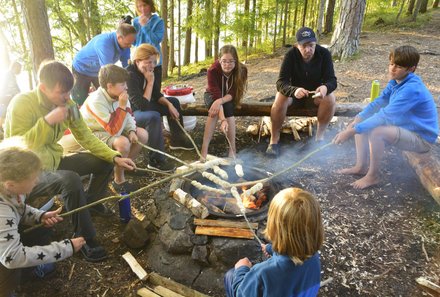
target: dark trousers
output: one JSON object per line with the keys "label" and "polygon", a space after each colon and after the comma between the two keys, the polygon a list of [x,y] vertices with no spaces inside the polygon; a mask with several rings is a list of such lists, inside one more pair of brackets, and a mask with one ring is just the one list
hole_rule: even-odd
{"label": "dark trousers", "polygon": [[[162,133],[162,129],[161,116],[159,112],[155,111],[142,111],[138,110],[134,111],[134,115],[137,127],[145,128],[148,132],[148,146],[161,151],[164,151],[164,138]],[[160,162],[166,158],[162,155],[155,152],[149,152],[149,159],[150,161],[154,160]]]}
{"label": "dark trousers", "polygon": [[235,269],[233,268],[229,270],[228,270],[225,275],[224,278],[224,285],[226,296],[227,297],[234,297],[234,291],[232,286],[234,277],[234,273]]}
{"label": "dark trousers", "polygon": [[[177,137],[182,137],[184,132],[181,129],[175,120],[170,117],[170,115],[169,111],[167,107],[157,102],[150,101],[147,110],[150,111],[155,111],[159,112],[161,116],[167,116],[168,121],[170,129],[171,136],[174,138]],[[179,120],[182,126],[183,126],[183,122],[182,111],[179,100],[177,98],[173,97],[167,97],[166,99],[172,103],[172,104],[180,114]]]}
{"label": "dark trousers", "polygon": [[4,266],[0,263],[0,297],[10,297],[15,288],[19,285],[22,272],[22,269],[18,268],[19,269],[9,269]]}
{"label": "dark trousers", "polygon": [[90,85],[92,83],[96,89],[97,88],[99,87],[99,82],[98,77],[92,77],[84,75],[78,72],[72,67],[72,71],[75,79],[75,81],[71,94],[72,98],[77,104],[81,106],[87,98],[88,96]]}

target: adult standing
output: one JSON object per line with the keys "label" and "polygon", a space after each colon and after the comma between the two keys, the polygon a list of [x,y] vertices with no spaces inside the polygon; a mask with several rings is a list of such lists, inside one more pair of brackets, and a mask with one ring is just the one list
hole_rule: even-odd
{"label": "adult standing", "polygon": [[137,47],[145,43],[153,45],[157,50],[159,54],[159,60],[157,64],[154,69],[156,79],[160,87],[162,80],[162,53],[160,44],[164,38],[165,28],[163,20],[158,16],[156,6],[153,0],[135,0],[136,11],[138,15],[133,21],[133,24],[137,32],[136,39],[134,45]]}
{"label": "adult standing", "polygon": [[277,92],[274,103],[271,110],[271,116],[272,126],[270,143],[266,151],[266,154],[273,157],[278,157],[280,153],[279,143],[280,131],[282,125],[285,119],[287,108],[291,105],[297,107],[318,106],[318,126],[316,136],[317,141],[323,140],[325,130],[333,116],[335,111],[335,96],[333,93],[337,86],[337,81],[330,52],[325,48],[317,44],[315,33],[311,28],[303,27],[296,32],[297,45],[287,52],[282,63],[277,84]]}
{"label": "adult standing", "polygon": [[0,129],[3,124],[4,116],[5,118],[7,108],[11,100],[16,94],[20,93],[20,89],[18,85],[16,76],[21,72],[22,66],[19,62],[13,61],[10,65],[8,70],[3,78],[3,82],[0,89],[2,93],[0,97]]}
{"label": "adult standing", "polygon": [[[69,117],[69,113],[76,105],[70,98],[70,93],[74,80],[73,75],[65,65],[56,61],[48,61],[42,63],[38,72],[39,84],[34,90],[15,96],[8,107],[5,123],[5,137],[22,136],[29,148],[37,154],[42,161],[44,170],[40,176],[38,184],[34,187],[27,200],[30,204],[36,197],[60,195],[67,210],[74,209],[96,200],[102,195],[106,188],[113,168],[113,164],[131,170],[136,166],[131,159],[121,157],[119,153],[110,149],[107,145],[94,136],[81,117]],[[81,250],[85,258],[90,261],[98,261],[107,257],[106,251],[95,241],[96,232],[91,219],[89,210],[85,209],[72,215],[75,235],[84,237],[87,242]],[[79,144],[89,151],[88,153],[78,153],[63,157],[63,148],[58,143],[66,129],[70,130]],[[80,176],[94,173],[94,178],[88,190],[88,198],[84,191]],[[101,204],[89,209],[102,214],[109,214],[108,210]]]}
{"label": "adult standing", "polygon": [[120,60],[123,67],[127,67],[130,56],[130,48],[135,41],[136,37],[136,31],[134,27],[125,23],[121,23],[116,32],[103,33],[96,36],[89,41],[75,56],[73,62],[72,69],[75,79],[75,83],[72,92],[72,99],[81,106],[87,97],[91,82],[96,89],[99,87],[98,74],[101,67],[108,64],[114,64]]}

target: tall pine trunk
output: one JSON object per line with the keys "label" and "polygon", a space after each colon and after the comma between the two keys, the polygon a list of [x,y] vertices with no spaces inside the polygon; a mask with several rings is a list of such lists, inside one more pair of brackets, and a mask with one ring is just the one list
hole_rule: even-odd
{"label": "tall pine trunk", "polygon": [[333,21],[335,5],[336,0],[328,0],[328,4],[327,9],[325,20],[324,33],[329,33],[333,31]]}
{"label": "tall pine trunk", "polygon": [[191,16],[193,8],[193,0],[188,0],[187,3],[187,11],[186,24],[185,41],[184,60],[183,65],[188,65],[190,62],[191,51],[192,37],[192,23],[191,25],[192,16]]}
{"label": "tall pine trunk", "polygon": [[168,1],[166,0],[161,0],[161,16],[164,22],[165,32],[164,37],[161,43],[162,57],[162,78],[164,79],[168,78],[168,71],[170,52],[169,54],[168,37]]}
{"label": "tall pine trunk", "polygon": [[169,58],[169,69],[171,74],[173,74],[174,69],[175,65],[175,46],[174,27],[174,0],[170,0],[170,10],[169,8],[170,14],[170,39]]}

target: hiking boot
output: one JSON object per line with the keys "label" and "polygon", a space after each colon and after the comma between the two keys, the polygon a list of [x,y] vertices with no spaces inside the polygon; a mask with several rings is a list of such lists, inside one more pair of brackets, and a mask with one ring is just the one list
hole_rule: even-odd
{"label": "hiking boot", "polygon": [[277,142],[277,144],[269,144],[268,148],[267,146],[266,154],[268,157],[277,158],[280,154],[280,146]]}
{"label": "hiking boot", "polygon": [[32,270],[32,274],[34,277],[42,279],[55,271],[55,263],[48,263],[46,264],[41,264],[37,266]]}
{"label": "hiking boot", "polygon": [[169,147],[172,150],[194,150],[194,146],[193,145],[189,139],[185,137],[171,137],[171,139]]}
{"label": "hiking boot", "polygon": [[114,215],[113,211],[109,209],[109,208],[102,204],[98,204],[89,208],[90,213],[96,215],[104,217],[109,217]]}
{"label": "hiking boot", "polygon": [[175,166],[170,162],[167,162],[163,160],[159,161],[153,160],[149,162],[149,163],[147,166],[148,169],[150,169],[163,172],[172,172],[175,170]]}
{"label": "hiking boot", "polygon": [[137,190],[138,188],[130,182],[126,181],[120,184],[117,184],[114,180],[113,182],[112,180],[111,185],[112,188],[115,193],[119,194],[123,193],[128,194]]}
{"label": "hiking boot", "polygon": [[107,258],[109,256],[108,255],[105,249],[96,242],[95,239],[87,239],[85,244],[84,244],[80,250],[86,260],[90,262],[98,262],[103,260]]}

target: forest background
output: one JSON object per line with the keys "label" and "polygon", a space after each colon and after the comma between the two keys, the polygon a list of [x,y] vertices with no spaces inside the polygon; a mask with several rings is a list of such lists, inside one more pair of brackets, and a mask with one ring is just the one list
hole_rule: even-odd
{"label": "forest background", "polygon": [[[244,60],[260,55],[275,52],[276,48],[294,43],[294,35],[297,29],[303,26],[312,27],[320,37],[332,34],[330,49],[334,56],[347,60],[358,52],[359,38],[361,30],[386,30],[394,27],[411,26],[418,26],[430,19],[425,13],[429,9],[438,7],[439,0],[305,0],[157,0],[158,13],[165,21],[167,32],[162,43],[164,78],[173,78],[197,72],[211,64],[222,44],[233,44],[240,50],[240,57]],[[26,85],[25,89],[30,89],[36,84],[35,73],[42,60],[55,58],[70,65],[75,53],[97,34],[115,30],[122,16],[129,15],[136,16],[134,1],[104,0],[0,0],[0,59],[1,71],[6,71],[11,60],[18,60],[23,62],[26,71],[21,76],[21,86]]]}

